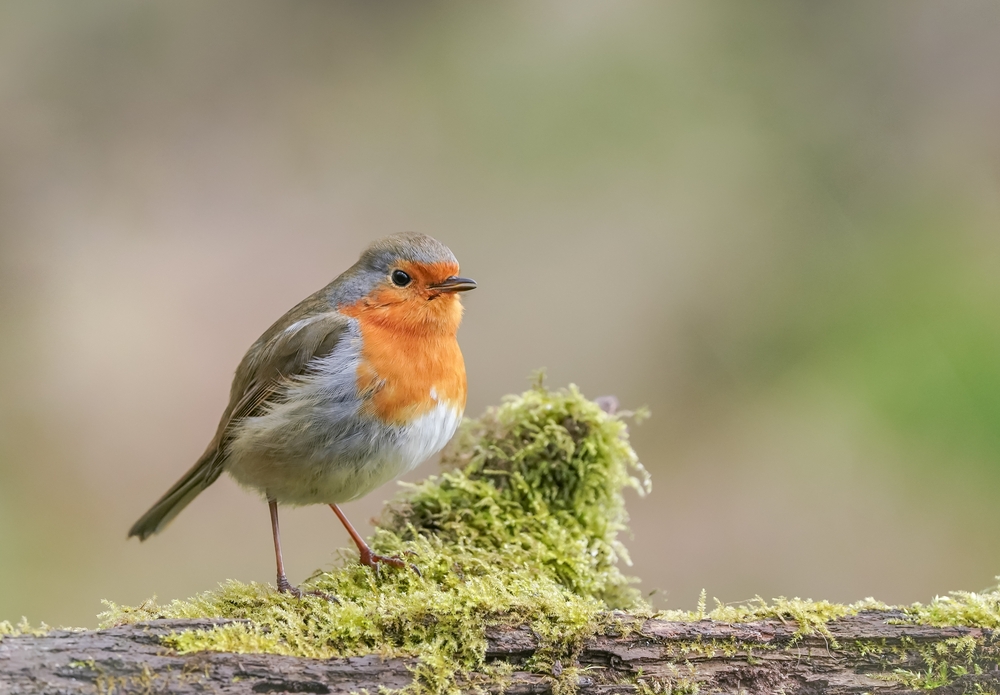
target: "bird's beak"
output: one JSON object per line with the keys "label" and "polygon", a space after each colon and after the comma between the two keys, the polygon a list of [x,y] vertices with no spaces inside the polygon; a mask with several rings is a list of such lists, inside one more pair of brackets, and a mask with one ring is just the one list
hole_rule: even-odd
{"label": "bird's beak", "polygon": [[439,283],[428,285],[429,289],[435,290],[441,292],[465,292],[476,288],[477,284],[474,280],[467,278],[456,276],[452,276]]}

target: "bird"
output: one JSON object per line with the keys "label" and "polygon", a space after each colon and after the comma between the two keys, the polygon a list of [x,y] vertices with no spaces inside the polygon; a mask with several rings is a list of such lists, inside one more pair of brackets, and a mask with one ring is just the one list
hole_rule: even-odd
{"label": "bird", "polygon": [[241,486],[262,494],[269,506],[279,592],[302,595],[286,578],[280,543],[278,505],[329,504],[358,548],[360,563],[378,571],[381,564],[404,568],[403,559],[375,554],[338,506],[361,496],[411,470],[442,449],[453,436],[463,416],[467,394],[466,370],[457,335],[463,312],[460,294],[478,287],[476,281],[459,275],[459,264],[449,248],[430,236],[406,231],[371,242],[351,268],[285,313],[253,343],[236,369],[228,401],[215,434],[201,458],[131,527],[128,535],[143,541],[164,529],[171,520],[225,471]]}

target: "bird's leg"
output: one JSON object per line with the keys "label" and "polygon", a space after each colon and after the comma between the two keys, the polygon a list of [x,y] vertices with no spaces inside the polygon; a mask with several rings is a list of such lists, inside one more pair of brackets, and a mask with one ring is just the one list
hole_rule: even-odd
{"label": "bird's leg", "polygon": [[291,585],[287,580],[284,569],[280,545],[280,536],[277,511],[277,503],[275,499],[268,498],[274,542],[277,570],[277,588],[280,593],[288,593],[298,598],[302,598],[303,594],[313,595],[339,604],[340,602],[336,597],[321,591],[312,591],[304,592],[300,589]]}
{"label": "bird's leg", "polygon": [[376,554],[372,550],[356,530],[344,514],[336,504],[329,504],[330,507],[338,517],[357,546],[360,554],[360,564],[373,568],[377,572],[381,563],[384,563],[397,568],[404,568],[406,564],[400,557],[387,557]]}
{"label": "bird's leg", "polygon": [[283,562],[280,543],[280,535],[277,508],[277,501],[272,498],[268,498],[268,502],[270,514],[277,569],[277,588],[280,593],[290,593],[300,598],[303,593],[295,587],[291,586],[286,577]]}

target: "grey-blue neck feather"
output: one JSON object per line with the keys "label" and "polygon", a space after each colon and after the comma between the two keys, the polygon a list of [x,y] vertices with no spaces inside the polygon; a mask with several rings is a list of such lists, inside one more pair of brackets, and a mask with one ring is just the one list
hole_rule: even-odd
{"label": "grey-blue neck feather", "polygon": [[369,245],[361,255],[359,261],[327,286],[327,297],[333,306],[352,304],[371,293],[378,285],[387,282],[391,270],[400,262],[413,262],[430,264],[448,262],[457,264],[457,260],[449,248],[432,237],[422,234],[410,232],[404,232],[381,238]]}

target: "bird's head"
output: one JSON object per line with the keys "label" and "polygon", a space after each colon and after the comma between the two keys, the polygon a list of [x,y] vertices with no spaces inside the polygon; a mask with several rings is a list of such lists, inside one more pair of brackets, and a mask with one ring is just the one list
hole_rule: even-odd
{"label": "bird's head", "polygon": [[368,247],[348,274],[341,295],[344,299],[338,308],[346,314],[392,325],[398,328],[416,332],[457,331],[463,310],[458,294],[477,288],[476,281],[458,275],[459,265],[453,253],[445,245],[426,235],[413,233],[400,233],[377,240]]}

